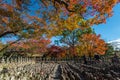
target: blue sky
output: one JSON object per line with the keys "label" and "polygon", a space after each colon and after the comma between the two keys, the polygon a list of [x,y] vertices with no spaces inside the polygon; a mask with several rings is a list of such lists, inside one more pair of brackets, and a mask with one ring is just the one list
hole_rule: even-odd
{"label": "blue sky", "polygon": [[113,9],[114,13],[113,16],[107,19],[106,24],[101,24],[93,26],[94,29],[97,34],[101,34],[101,38],[108,42],[109,41],[113,40],[120,39],[120,4],[117,4]]}

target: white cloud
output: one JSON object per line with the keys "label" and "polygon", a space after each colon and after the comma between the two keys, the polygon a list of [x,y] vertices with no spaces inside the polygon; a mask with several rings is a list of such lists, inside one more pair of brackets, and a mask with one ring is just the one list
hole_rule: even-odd
{"label": "white cloud", "polygon": [[111,44],[113,44],[111,45],[115,48],[113,49],[119,49],[120,51],[120,39],[116,39],[118,40],[114,40],[107,42]]}
{"label": "white cloud", "polygon": [[110,43],[117,43],[115,42],[120,43],[120,39],[116,39],[118,40],[114,40],[107,42]]}

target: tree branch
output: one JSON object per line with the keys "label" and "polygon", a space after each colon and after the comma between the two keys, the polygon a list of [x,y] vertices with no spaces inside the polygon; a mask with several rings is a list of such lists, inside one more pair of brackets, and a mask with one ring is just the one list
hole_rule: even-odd
{"label": "tree branch", "polygon": [[60,4],[64,4],[66,9],[70,12],[76,12],[73,10],[71,10],[67,7],[69,6],[65,1],[61,0],[53,0]]}
{"label": "tree branch", "polygon": [[[4,50],[13,44],[21,40],[22,39],[22,35],[19,39],[7,45],[3,48],[0,50],[0,52],[4,51]],[[0,37],[2,37],[8,34],[12,34],[13,33],[14,34],[20,31],[21,31],[21,30],[18,30],[14,31],[8,31],[0,35]],[[34,28],[28,27],[24,29],[21,29],[24,30],[32,29]]]}
{"label": "tree branch", "polygon": [[0,33],[0,38],[8,34],[14,34],[18,32],[19,30],[15,31],[7,31],[1,34]]}
{"label": "tree branch", "polygon": [[4,50],[13,44],[21,40],[22,38],[21,36],[19,39],[7,45],[3,48],[0,50],[0,52],[4,51]]}

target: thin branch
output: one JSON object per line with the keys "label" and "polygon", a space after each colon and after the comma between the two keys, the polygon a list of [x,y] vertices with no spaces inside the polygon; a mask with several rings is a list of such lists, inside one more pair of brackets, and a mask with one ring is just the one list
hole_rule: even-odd
{"label": "thin branch", "polygon": [[69,6],[65,1],[61,0],[54,0],[55,3],[55,1],[60,4],[64,4],[66,9],[70,12],[76,12],[73,10],[71,10],[67,7]]}
{"label": "thin branch", "polygon": [[21,36],[19,39],[7,45],[3,48],[0,50],[0,52],[4,51],[4,50],[13,44],[21,40],[22,38]]}

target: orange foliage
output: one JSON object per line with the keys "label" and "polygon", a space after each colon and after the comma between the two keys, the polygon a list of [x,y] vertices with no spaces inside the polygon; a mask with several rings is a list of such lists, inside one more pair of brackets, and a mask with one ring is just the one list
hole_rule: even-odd
{"label": "orange foliage", "polygon": [[65,52],[63,48],[62,50],[62,47],[57,46],[53,45],[49,48],[48,49],[48,56],[51,57],[61,58],[65,57]]}
{"label": "orange foliage", "polygon": [[[60,29],[61,31],[67,28],[71,30],[71,29],[80,28],[77,26],[86,27],[91,26],[95,24],[105,23],[106,22],[106,18],[111,17],[113,13],[113,7],[120,1],[118,0],[10,0],[10,2],[8,3],[3,0],[0,0],[0,20],[2,17],[3,19],[3,20],[6,24],[6,28],[10,28],[12,32],[13,31],[16,31],[17,28],[12,28],[16,26],[17,27],[18,25],[21,31],[21,28],[24,29],[27,27],[25,25],[25,28],[21,27],[20,23],[17,22],[23,22],[22,24],[24,24],[24,22],[30,24],[31,23],[34,27],[36,24],[40,24],[40,27],[38,28],[41,28],[41,24],[43,29],[43,25],[46,32],[47,33],[53,32],[54,29],[56,34],[57,33],[56,28],[52,27],[49,24],[49,23],[57,27],[59,31]],[[61,16],[62,13],[66,15],[62,15],[62,16],[66,17],[66,16],[70,18],[66,18],[65,17],[65,21],[61,20],[60,16]],[[36,12],[36,11],[41,13],[39,14],[43,16],[44,17],[39,18],[39,17]],[[67,27],[71,25],[70,21],[71,22],[74,22],[71,24],[76,25],[73,27]],[[7,18],[3,18],[4,17],[8,17],[10,22],[8,25],[8,21]],[[38,8],[33,9],[29,7],[40,7],[37,9]],[[4,33],[7,31],[2,31],[1,33],[0,31],[0,35]],[[35,1],[37,6],[36,6],[33,4],[31,4]],[[65,23],[68,21],[66,20],[68,19],[69,23],[69,25]],[[41,31],[37,28],[37,30],[33,30],[39,32]],[[71,16],[76,16],[77,18],[72,19],[74,18]],[[34,12],[34,16],[29,14],[33,14]],[[84,20],[84,22],[81,22],[81,20]],[[45,26],[49,26],[47,29]],[[1,22],[0,25],[3,25]],[[65,24],[67,25],[63,25],[63,23]],[[49,7],[52,6],[53,8]],[[73,21],[70,20],[73,19]],[[45,22],[48,21],[50,22]],[[80,23],[79,25],[77,24]],[[62,24],[62,28],[61,26]],[[19,18],[21,19],[18,19]]]}
{"label": "orange foliage", "polygon": [[82,53],[88,54],[90,54],[94,55],[96,53],[103,55],[104,55],[106,50],[107,50],[106,44],[104,40],[100,39],[100,35],[92,34],[84,34],[80,40],[82,43],[80,47],[82,47],[83,50],[80,51],[87,51]]}
{"label": "orange foliage", "polygon": [[20,41],[16,43],[11,45],[9,49],[13,49],[12,48],[19,51],[21,49],[25,50],[29,50],[30,53],[35,54],[41,54],[47,52],[47,47],[50,42],[50,40],[48,39],[44,39],[42,38],[38,40],[34,39],[24,40],[26,41]]}

